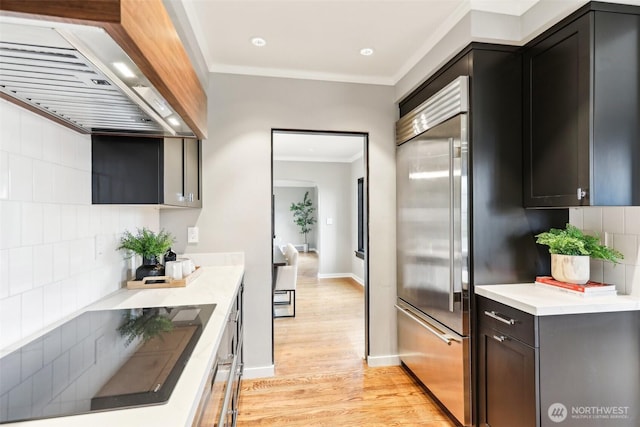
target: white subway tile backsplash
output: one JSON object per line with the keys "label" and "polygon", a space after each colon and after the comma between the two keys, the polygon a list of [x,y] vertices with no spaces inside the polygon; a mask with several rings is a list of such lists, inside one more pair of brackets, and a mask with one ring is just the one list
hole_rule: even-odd
{"label": "white subway tile backsplash", "polygon": [[578,228],[583,229],[584,228],[583,221],[583,209],[581,208],[570,208],[569,211],[569,221],[570,223]]}
{"label": "white subway tile backsplash", "polygon": [[53,244],[44,244],[44,245],[33,246],[33,257],[34,261],[33,278],[33,287],[39,287],[51,283],[53,280]]}
{"label": "white subway tile backsplash", "polygon": [[640,207],[624,207],[625,225],[625,234],[633,234],[640,235]]}
{"label": "white subway tile backsplash", "polygon": [[9,197],[11,200],[22,201],[31,201],[33,198],[33,160],[24,156],[11,154],[9,157]]}
{"label": "white subway tile backsplash", "polygon": [[43,320],[44,324],[50,324],[61,318],[62,316],[61,308],[62,304],[61,287],[60,282],[48,283],[43,288]]}
{"label": "white subway tile backsplash", "polygon": [[78,186],[76,196],[75,203],[86,204],[91,204],[92,200],[91,177],[91,171],[85,171],[77,170],[75,173],[76,177]]}
{"label": "white subway tile backsplash", "polygon": [[601,283],[604,282],[604,270],[603,261],[595,259],[590,259],[590,280]]}
{"label": "white subway tile backsplash", "polygon": [[9,195],[9,157],[8,153],[4,151],[0,151],[0,200],[8,199]]}
{"label": "white subway tile backsplash", "polygon": [[76,212],[77,216],[76,221],[77,221],[76,225],[78,238],[87,238],[95,236],[91,231],[91,209],[90,205],[79,205]]}
{"label": "white subway tile backsplash", "polygon": [[625,270],[626,293],[635,296],[640,297],[640,266],[626,265]]}
{"label": "white subway tile backsplash", "polygon": [[43,207],[43,239],[45,243],[50,243],[59,242],[61,239],[61,230],[62,226],[61,221],[61,206],[57,204],[45,204]]}
{"label": "white subway tile backsplash", "polygon": [[588,207],[586,208],[582,208],[583,216],[583,224],[582,229],[586,230],[590,230],[598,232],[602,231],[602,209],[598,207]]}
{"label": "white subway tile backsplash", "polygon": [[0,150],[12,153],[20,153],[21,149],[20,126],[20,113],[25,110],[20,109],[11,104],[7,101],[0,99]]}
{"label": "white subway tile backsplash", "polygon": [[43,241],[43,206],[39,203],[23,203],[22,207],[21,244],[24,246],[29,246],[41,244]]}
{"label": "white subway tile backsplash", "polygon": [[54,126],[53,128],[49,128],[44,132],[47,132],[49,136],[43,143],[43,159],[45,159],[52,164],[59,165],[63,164],[63,153],[60,147],[59,141],[62,139],[65,132],[65,128],[61,126]]}
{"label": "white subway tile backsplash", "polygon": [[[587,208],[570,208],[570,222],[580,228],[598,233],[604,243],[619,250],[625,257],[621,264],[591,260],[591,280],[615,284],[619,292],[640,296],[640,207],[591,207]],[[605,232],[608,237],[605,243]]]}
{"label": "white subway tile backsplash", "polygon": [[7,201],[0,201],[0,249],[14,248],[20,245],[21,233],[21,205],[19,202]]}
{"label": "white subway tile backsplash", "polygon": [[[78,287],[77,283],[76,278],[68,278],[60,282],[61,301],[62,307],[61,311],[61,315],[66,315],[76,311],[81,308],[78,303]],[[83,287],[87,285],[83,283]]]}
{"label": "white subway tile backsplash", "polygon": [[23,294],[21,309],[22,313],[21,319],[22,327],[22,335],[28,335],[34,333],[43,328],[43,292],[42,288],[36,288]]}
{"label": "white subway tile backsplash", "polygon": [[602,209],[602,231],[609,233],[622,234],[624,233],[624,207],[608,207]]}
{"label": "white subway tile backsplash", "polygon": [[14,295],[0,300],[0,347],[3,348],[23,337],[22,333],[20,320],[21,316],[21,295]]}
{"label": "white subway tile backsplash", "polygon": [[634,235],[616,234],[613,240],[613,248],[621,252],[624,256],[624,258],[621,262],[627,265],[638,265],[638,236]]}
{"label": "white subway tile backsplash", "polygon": [[609,262],[603,262],[604,270],[604,282],[610,284],[614,284],[619,294],[626,294],[625,273],[625,266],[621,264],[616,264]]}
{"label": "white subway tile backsplash", "polygon": [[53,192],[53,169],[54,165],[48,162],[40,160],[34,160],[33,165],[34,179],[33,200],[42,203],[54,201]]}
{"label": "white subway tile backsplash", "polygon": [[65,279],[69,277],[70,265],[70,254],[69,243],[65,241],[53,244],[53,281],[59,281]]}
{"label": "white subway tile backsplash", "polygon": [[9,266],[9,291],[10,295],[15,295],[27,292],[33,287],[33,250],[31,246],[10,249],[8,258]]}
{"label": "white subway tile backsplash", "polygon": [[77,145],[77,159],[75,167],[86,172],[91,172],[91,163],[92,159],[91,154],[91,141],[75,133],[75,137]]}
{"label": "white subway tile backsplash", "polygon": [[[127,278],[127,262],[115,249],[123,229],[147,227],[157,230],[159,226],[159,213],[157,208],[144,206],[91,206],[91,136],[78,133],[0,99],[0,349],[7,347],[35,332],[34,328],[46,326],[118,289]],[[95,235],[100,235],[105,243],[104,253],[97,258],[95,251]],[[2,404],[9,404],[5,396]]]}
{"label": "white subway tile backsplash", "polygon": [[66,241],[73,240],[78,238],[77,219],[77,207],[74,205],[63,205],[60,212],[61,230],[61,240]]}
{"label": "white subway tile backsplash", "polygon": [[24,156],[36,159],[42,159],[43,153],[43,123],[41,118],[32,113],[24,112],[21,116],[21,152]]}
{"label": "white subway tile backsplash", "polygon": [[6,250],[0,250],[0,299],[5,298],[9,296],[9,284],[8,265],[9,267],[8,260],[8,255],[9,251],[5,249]]}
{"label": "white subway tile backsplash", "polygon": [[69,271],[70,275],[76,275],[87,271],[93,269],[95,260],[95,253],[94,238],[86,238],[82,239],[76,240],[70,245],[69,249],[70,265],[70,269]]}

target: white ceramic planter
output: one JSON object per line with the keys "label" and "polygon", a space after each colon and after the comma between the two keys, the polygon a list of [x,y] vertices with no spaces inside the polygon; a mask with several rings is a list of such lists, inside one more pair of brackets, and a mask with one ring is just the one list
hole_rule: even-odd
{"label": "white ceramic planter", "polygon": [[559,281],[575,284],[584,284],[588,282],[590,277],[590,256],[575,256],[567,255],[551,254],[551,273],[553,278]]}

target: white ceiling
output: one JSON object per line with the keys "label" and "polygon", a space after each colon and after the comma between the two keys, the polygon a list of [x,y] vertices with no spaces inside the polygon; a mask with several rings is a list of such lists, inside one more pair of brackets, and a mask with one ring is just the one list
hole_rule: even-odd
{"label": "white ceiling", "polygon": [[[393,85],[425,55],[435,42],[471,9],[520,16],[539,0],[310,0],[172,0],[182,2],[190,26],[209,71],[217,72]],[[249,40],[257,35],[267,40],[266,46],[259,48],[252,45]],[[366,58],[359,53],[362,48],[372,48],[376,52]]]}
{"label": "white ceiling", "polygon": [[278,131],[273,133],[273,160],[288,161],[340,162],[350,163],[362,157],[364,150],[364,137],[361,135],[350,135],[330,133],[314,133],[282,132]]}

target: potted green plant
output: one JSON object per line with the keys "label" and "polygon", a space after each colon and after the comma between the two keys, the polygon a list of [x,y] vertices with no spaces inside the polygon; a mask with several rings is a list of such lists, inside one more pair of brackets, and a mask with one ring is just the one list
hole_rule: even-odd
{"label": "potted green plant", "polygon": [[551,274],[554,279],[564,282],[578,284],[584,284],[588,282],[590,277],[590,258],[600,259],[616,263],[624,257],[620,252],[601,244],[598,237],[585,234],[578,228],[570,224],[566,224],[566,229],[553,229],[536,235],[537,243],[548,246],[551,257]]}
{"label": "potted green plant", "polygon": [[145,228],[137,230],[135,235],[128,231],[124,232],[120,240],[120,246],[116,249],[128,251],[130,257],[134,253],[142,256],[142,265],[137,268],[135,280],[141,280],[145,277],[154,276],[160,276],[164,275],[164,268],[159,262],[159,257],[165,253],[170,248],[174,241],[173,237],[170,233],[163,230],[157,233]]}
{"label": "potted green plant", "polygon": [[304,196],[303,201],[298,203],[292,203],[289,210],[293,212],[293,220],[300,228],[300,233],[304,235],[304,252],[308,252],[308,243],[307,236],[311,229],[311,225],[315,224],[316,219],[313,215],[315,208],[309,196],[309,192],[307,191]]}

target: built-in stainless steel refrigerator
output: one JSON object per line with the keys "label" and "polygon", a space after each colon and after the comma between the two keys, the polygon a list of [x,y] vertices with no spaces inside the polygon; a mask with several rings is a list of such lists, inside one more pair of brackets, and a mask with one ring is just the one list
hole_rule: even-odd
{"label": "built-in stainless steel refrigerator", "polygon": [[399,349],[401,360],[460,422],[470,426],[471,420],[471,395],[469,321],[469,264],[468,151],[468,77],[460,77],[427,101],[416,113],[405,116],[398,124],[397,134],[409,139],[397,147],[397,237],[398,321]]}
{"label": "built-in stainless steel refrigerator", "polygon": [[459,77],[399,120],[396,125],[397,162],[397,311],[399,356],[401,360],[460,423],[466,426],[474,425],[474,355],[475,339],[474,286],[512,283],[533,282],[535,276],[549,272],[548,252],[535,243],[535,234],[550,228],[563,228],[568,219],[568,210],[523,209],[521,108],[519,62],[515,61],[509,72],[500,72],[495,63],[490,72],[474,74],[472,83],[466,75]]}

